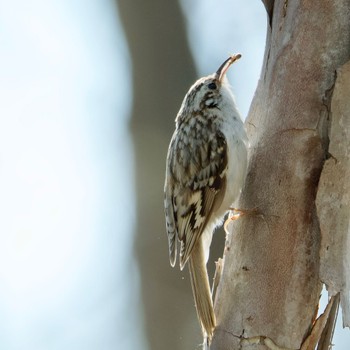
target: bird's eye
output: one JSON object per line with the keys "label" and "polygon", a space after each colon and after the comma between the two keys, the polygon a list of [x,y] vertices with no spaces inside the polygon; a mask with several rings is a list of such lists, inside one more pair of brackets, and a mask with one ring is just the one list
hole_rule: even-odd
{"label": "bird's eye", "polygon": [[217,86],[214,82],[210,83],[209,82],[208,87],[209,89],[214,90],[218,87]]}

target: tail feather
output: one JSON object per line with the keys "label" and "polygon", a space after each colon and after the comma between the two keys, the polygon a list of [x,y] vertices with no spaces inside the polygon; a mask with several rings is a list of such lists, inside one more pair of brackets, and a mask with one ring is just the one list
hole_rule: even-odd
{"label": "tail feather", "polygon": [[216,325],[216,320],[213,308],[213,305],[208,276],[206,267],[206,263],[204,255],[203,248],[201,240],[199,240],[193,249],[188,261],[192,288],[196,306],[197,314],[203,330],[210,340],[212,338],[213,332]]}

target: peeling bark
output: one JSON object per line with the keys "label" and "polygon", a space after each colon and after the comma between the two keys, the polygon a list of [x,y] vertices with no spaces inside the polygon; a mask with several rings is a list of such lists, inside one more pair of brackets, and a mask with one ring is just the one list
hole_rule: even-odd
{"label": "peeling bark", "polygon": [[350,141],[350,61],[337,70],[337,77],[331,102],[331,119],[329,137],[329,157],[326,161],[321,176],[316,201],[322,237],[320,255],[320,280],[326,284],[329,294],[334,295],[339,292],[343,314],[343,325],[349,327],[350,323],[349,297],[350,289],[350,255]]}
{"label": "peeling bark", "polygon": [[[335,71],[350,58],[350,1],[276,1],[273,7],[270,30],[268,34],[262,73],[246,124],[251,145],[249,168],[245,186],[238,207],[251,209],[258,207],[260,215],[243,217],[232,224],[232,232],[227,238],[221,281],[216,290],[215,309],[217,324],[210,350],[252,349],[271,349],[266,340],[279,349],[299,349],[312,330],[316,317],[321,289],[320,274],[320,258],[321,236],[315,201],[321,172],[328,153],[328,128],[331,93],[335,78]],[[265,341],[249,342],[245,339],[261,339]]]}

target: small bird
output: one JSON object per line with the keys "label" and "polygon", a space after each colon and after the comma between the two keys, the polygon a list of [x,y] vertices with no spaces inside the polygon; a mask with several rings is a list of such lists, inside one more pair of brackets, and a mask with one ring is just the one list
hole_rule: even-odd
{"label": "small bird", "polygon": [[240,54],[230,55],[214,74],[201,78],[194,83],[187,93],[175,120],[176,128],[169,145],[166,164],[166,176],[164,190],[164,198],[166,225],[169,247],[170,263],[173,268],[176,262],[178,241],[180,244],[180,270],[188,261],[191,283],[198,317],[201,324],[204,337],[211,339],[216,323],[206,264],[209,256],[209,250],[214,229],[221,224],[230,207],[238,197],[246,176],[247,160],[247,138],[242,120],[237,109],[226,75],[227,71],[231,64],[240,58]]}

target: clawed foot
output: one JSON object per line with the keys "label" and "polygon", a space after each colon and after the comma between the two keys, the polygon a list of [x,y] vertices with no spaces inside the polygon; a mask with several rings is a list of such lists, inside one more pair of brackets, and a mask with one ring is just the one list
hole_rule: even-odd
{"label": "clawed foot", "polygon": [[253,216],[260,215],[262,214],[258,207],[256,207],[252,209],[239,209],[231,207],[229,209],[234,212],[238,212],[237,213],[232,215],[232,219],[230,220],[235,220],[239,218],[241,216]]}
{"label": "clawed foot", "polygon": [[224,226],[225,231],[228,232],[227,229],[228,224],[232,221],[234,221],[238,219],[243,216],[253,216],[262,215],[262,214],[258,207],[256,207],[252,209],[239,209],[231,207],[229,209],[234,212],[236,212],[232,215],[229,215],[228,219],[225,221]]}

